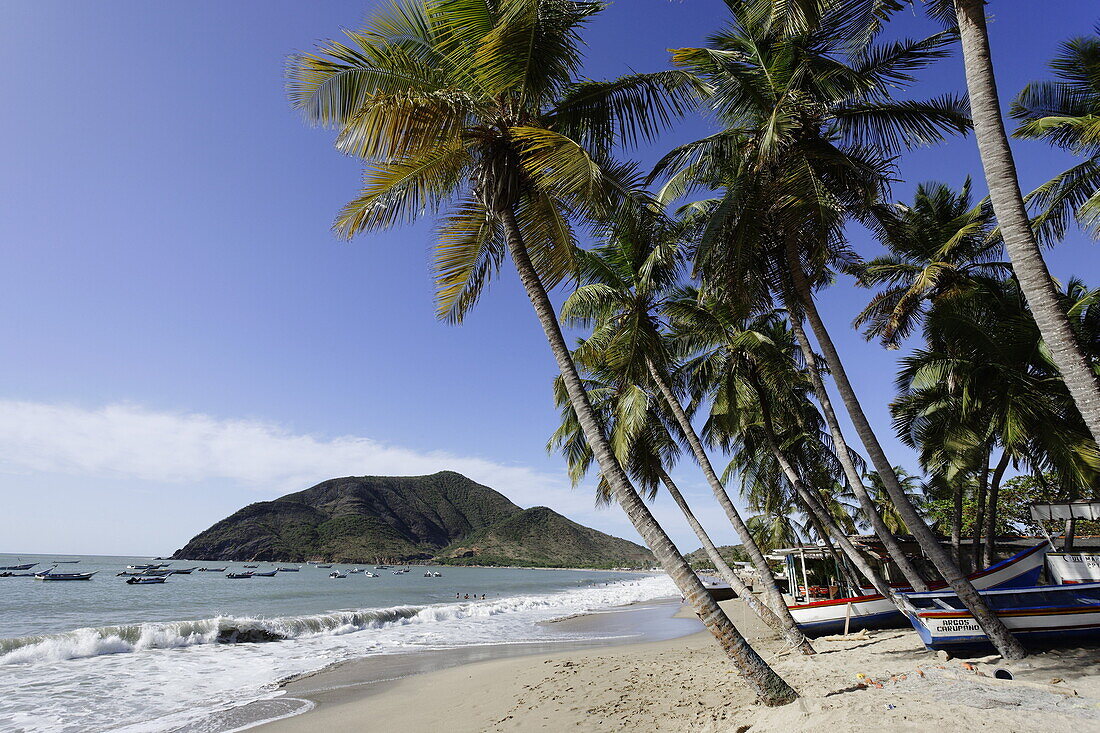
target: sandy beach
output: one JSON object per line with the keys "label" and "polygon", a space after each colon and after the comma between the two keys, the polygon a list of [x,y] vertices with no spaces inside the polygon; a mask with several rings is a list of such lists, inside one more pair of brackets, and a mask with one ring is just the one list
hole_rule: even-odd
{"label": "sandy beach", "polygon": [[[386,682],[356,684],[354,670],[335,668],[287,685],[287,696],[308,699],[316,705],[310,712],[258,727],[264,733],[304,733],[314,731],[446,730],[452,732],[552,730],[685,731],[861,731],[996,730],[1001,731],[1100,730],[1100,649],[1049,651],[1016,663],[1001,663],[998,657],[946,660],[924,649],[912,630],[896,629],[815,640],[818,655],[810,658],[790,654],[735,600],[723,604],[754,645],[803,696],[797,703],[773,710],[758,705],[705,632],[649,643],[553,652],[464,664]],[[1013,680],[994,679],[995,669],[1009,669]]]}

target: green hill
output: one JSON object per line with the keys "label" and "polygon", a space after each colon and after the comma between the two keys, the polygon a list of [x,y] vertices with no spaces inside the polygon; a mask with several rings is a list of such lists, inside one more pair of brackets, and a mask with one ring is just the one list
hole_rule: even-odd
{"label": "green hill", "polygon": [[350,477],[334,479],[272,501],[252,503],[200,533],[173,555],[173,559],[296,562],[315,560],[346,563],[413,562],[439,557],[442,562],[461,564],[575,567],[650,566],[654,561],[645,548],[579,525],[544,507],[523,510],[498,492],[454,472],[445,471],[427,476],[401,477]]}
{"label": "green hill", "polygon": [[535,507],[475,532],[441,551],[438,561],[449,564],[503,565],[542,567],[651,567],[655,561],[650,551],[632,542],[611,536],[576,523],[546,507]]}

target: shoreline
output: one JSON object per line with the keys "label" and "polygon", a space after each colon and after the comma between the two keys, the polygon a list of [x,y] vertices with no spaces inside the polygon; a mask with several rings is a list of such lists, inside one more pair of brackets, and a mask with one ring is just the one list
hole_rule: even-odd
{"label": "shoreline", "polygon": [[347,699],[375,699],[408,679],[480,664],[590,650],[658,643],[699,633],[701,626],[693,615],[681,615],[681,601],[675,597],[664,597],[540,622],[541,626],[553,629],[562,639],[494,643],[370,655],[342,661],[317,670],[283,679],[278,686],[282,694],[219,712],[195,724],[176,729],[173,733],[228,733],[247,730],[264,731],[284,721],[309,716],[318,708],[326,709]]}
{"label": "shoreline", "polygon": [[[818,654],[809,658],[791,652],[738,601],[724,601],[722,606],[765,660],[801,693],[801,699],[781,708],[758,706],[706,631],[665,639],[480,660],[406,676],[380,684],[339,686],[301,696],[314,704],[308,712],[259,725],[261,733],[356,732],[445,729],[450,733],[580,730],[667,731],[818,733],[822,728],[858,732],[996,729],[1002,731],[1100,729],[1100,648],[1047,651],[1010,664],[995,657],[947,661],[924,649],[914,631],[895,629],[813,639]],[[997,667],[1011,670],[1014,681],[992,678]]]}

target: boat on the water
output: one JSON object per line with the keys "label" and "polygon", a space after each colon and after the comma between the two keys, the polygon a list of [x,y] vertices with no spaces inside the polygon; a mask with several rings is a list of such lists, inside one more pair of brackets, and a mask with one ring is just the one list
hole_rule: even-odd
{"label": "boat on the water", "polygon": [[320,564],[316,566],[316,567],[324,569],[329,569],[333,567],[333,565],[331,564]]}
{"label": "boat on the water", "polygon": [[258,568],[258,565],[252,564],[247,564],[242,567],[246,568]]}
{"label": "boat on the water", "polygon": [[161,563],[159,564],[132,564],[127,566],[127,570],[155,570],[168,567],[171,563]]}
{"label": "boat on the water", "polygon": [[225,572],[227,568],[226,567],[216,568],[199,567],[197,570],[199,572]]}
{"label": "boat on the water", "polygon": [[432,573],[433,578],[434,577],[442,577],[442,575],[440,572],[436,571]]}
{"label": "boat on the water", "polygon": [[94,571],[86,573],[59,573],[49,569],[33,575],[35,579],[46,581],[66,581],[89,580],[99,571]]}
{"label": "boat on the water", "polygon": [[254,575],[250,572],[243,573],[227,573],[224,577],[231,579],[247,579],[252,577]]}
{"label": "boat on the water", "polygon": [[52,564],[76,564],[82,562],[78,559],[74,560],[58,560],[52,561]]}
{"label": "boat on the water", "polygon": [[277,574],[277,570],[271,570],[273,571],[259,572],[254,572],[250,574],[254,577],[273,577]]}
{"label": "boat on the water", "polygon": [[38,564],[36,563],[27,563],[27,564],[4,566],[0,567],[0,571],[20,571],[27,570]]}
{"label": "boat on the water", "polygon": [[369,571],[364,572],[364,577],[373,578],[380,577],[379,575]]}
{"label": "boat on the water", "polygon": [[[906,618],[890,599],[878,594],[859,595],[788,606],[800,630],[809,635],[820,635],[842,633],[846,627],[851,631],[887,628],[906,625]],[[1044,556],[1050,546],[1044,542],[980,571],[966,576],[977,589],[1034,586],[1043,568]],[[947,584],[941,581],[929,584],[932,590],[944,589]],[[912,589],[908,586],[896,586],[897,593],[909,593]]]}
{"label": "boat on the water", "polygon": [[176,569],[168,571],[169,574],[190,574],[198,568],[191,567],[193,568],[180,569]]}
{"label": "boat on the water", "polygon": [[342,573],[335,571],[331,573],[330,572],[329,577],[333,579],[346,579],[347,577],[346,573]]}
{"label": "boat on the water", "polygon": [[[1032,646],[1059,646],[1061,642],[1075,643],[1100,641],[1100,582],[1074,585],[1041,586],[980,590],[980,594],[990,608],[1021,643]],[[987,636],[968,610],[952,591],[909,593],[903,595],[906,615],[928,648],[937,650],[980,649],[992,646]]]}
{"label": "boat on the water", "polygon": [[153,576],[147,577],[131,576],[124,582],[131,585],[144,584],[159,584],[163,583],[167,580],[167,576]]}
{"label": "boat on the water", "polygon": [[277,570],[279,572],[299,572],[301,568],[295,567],[278,567]]}

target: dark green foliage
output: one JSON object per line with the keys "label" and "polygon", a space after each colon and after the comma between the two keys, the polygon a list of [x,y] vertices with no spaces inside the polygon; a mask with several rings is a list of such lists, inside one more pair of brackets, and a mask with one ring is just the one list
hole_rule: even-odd
{"label": "dark green foliage", "polygon": [[584,567],[599,568],[622,567],[651,567],[655,561],[651,553],[637,544],[605,534],[578,524],[546,507],[534,507],[491,526],[477,531],[446,548],[440,554],[439,561],[447,564],[528,566],[533,567]]}
{"label": "dark green foliage", "polygon": [[[593,567],[652,566],[652,556],[640,546],[580,526],[544,507],[523,511],[501,494],[452,471],[425,476],[411,477],[350,477],[333,479],[273,501],[253,503],[196,536],[173,557],[200,560],[252,560],[290,562],[317,560],[352,563],[421,561],[442,554],[452,564]],[[457,545],[464,545],[470,556],[458,557]]]}
{"label": "dark green foliage", "polygon": [[[742,545],[731,545],[717,547],[720,556],[731,566],[736,563],[749,561],[749,558]],[[703,547],[684,556],[694,570],[713,570],[714,566]]]}

